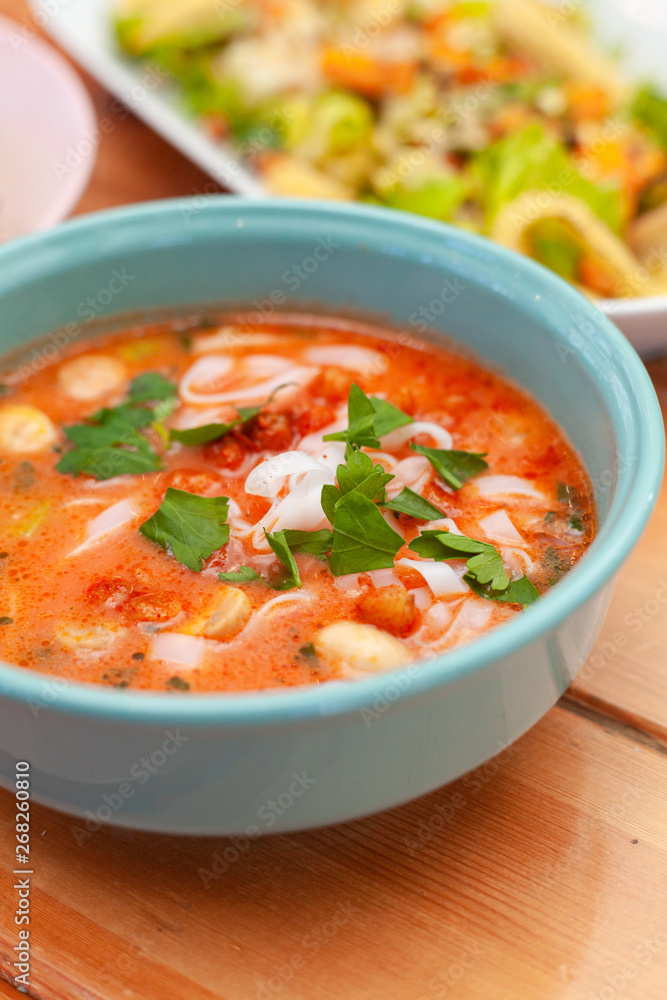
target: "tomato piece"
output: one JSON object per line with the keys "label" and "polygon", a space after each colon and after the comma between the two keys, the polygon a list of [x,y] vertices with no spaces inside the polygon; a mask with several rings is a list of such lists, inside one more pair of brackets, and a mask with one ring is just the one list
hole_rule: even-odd
{"label": "tomato piece", "polygon": [[246,453],[243,443],[236,436],[227,435],[223,438],[205,445],[203,452],[204,459],[221,469],[235,470],[243,463]]}
{"label": "tomato piece", "polygon": [[123,611],[137,621],[164,621],[176,617],[182,609],[182,604],[179,598],[172,592],[164,591],[150,593],[138,594],[124,604]]}
{"label": "tomato piece", "polygon": [[296,420],[296,426],[300,435],[304,436],[313,433],[334,422],[335,418],[335,412],[331,407],[322,405],[313,405],[308,409],[300,414]]}
{"label": "tomato piece", "polygon": [[222,482],[218,476],[203,470],[188,468],[180,468],[174,470],[166,475],[164,480],[165,486],[179,490],[199,495],[211,495],[222,490]]}
{"label": "tomato piece", "polygon": [[119,578],[102,578],[89,586],[86,592],[86,596],[87,600],[96,605],[105,605],[106,607],[113,608],[117,607],[125,602],[131,594],[133,589],[131,585]]}
{"label": "tomato piece", "polygon": [[292,442],[294,432],[290,418],[285,413],[269,413],[265,412],[260,414],[253,420],[248,433],[248,437],[258,448],[277,451],[284,451],[288,449]]}

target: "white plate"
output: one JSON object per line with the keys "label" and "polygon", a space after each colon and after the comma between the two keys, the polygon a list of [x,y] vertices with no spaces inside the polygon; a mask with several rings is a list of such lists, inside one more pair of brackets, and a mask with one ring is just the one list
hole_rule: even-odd
{"label": "white plate", "polygon": [[[203,128],[185,114],[179,103],[177,93],[154,72],[118,54],[110,24],[111,0],[30,0],[40,24],[92,74],[146,122],[223,185],[240,194],[254,197],[266,193],[261,183],[250,169],[239,162],[230,146],[211,140]],[[597,35],[604,45],[621,50],[623,63],[634,78],[651,80],[667,92],[667,0],[576,0],[551,0],[556,12],[583,6],[590,15]],[[599,305],[623,331],[637,349],[646,355],[667,347],[667,300],[666,296],[606,301]]]}
{"label": "white plate", "polygon": [[86,186],[95,160],[95,114],[88,95],[75,72],[57,52],[22,25],[0,16],[0,243],[8,239],[53,225],[70,213]]}

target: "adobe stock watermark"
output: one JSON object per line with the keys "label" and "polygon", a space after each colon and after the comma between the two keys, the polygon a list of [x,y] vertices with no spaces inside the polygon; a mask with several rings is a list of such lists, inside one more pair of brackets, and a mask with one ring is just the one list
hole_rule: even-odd
{"label": "adobe stock watermark", "polygon": [[79,847],[105,824],[109,822],[116,813],[121,810],[127,801],[135,796],[137,789],[145,784],[190,740],[189,736],[183,734],[180,729],[165,731],[165,740],[147,757],[143,757],[129,768],[127,781],[121,782],[114,791],[102,794],[100,803],[94,811],[85,810],[85,826],[75,824],[70,828],[75,841]]}
{"label": "adobe stock watermark", "polygon": [[129,273],[125,266],[110,270],[108,283],[78,304],[74,311],[80,322],[73,321],[58,329],[49,333],[47,338],[49,342],[33,349],[30,359],[18,367],[11,377],[11,383],[23,382],[55,361],[63,350],[84,333],[87,325],[104,313],[109,305],[135,280],[136,276]]}
{"label": "adobe stock watermark", "polygon": [[421,306],[408,317],[411,326],[415,327],[417,333],[425,333],[439,316],[443,314],[447,306],[451,305],[470,287],[457,277],[445,279],[438,294],[426,305]]}
{"label": "adobe stock watermark", "polygon": [[274,997],[279,996],[292,981],[297,973],[307,965],[310,958],[319,953],[339,932],[344,927],[361,911],[348,899],[345,903],[339,904],[328,920],[307,932],[300,941],[301,951],[294,952],[284,963],[276,968],[272,975],[257,983],[255,996],[256,1000],[273,1000]]}
{"label": "adobe stock watermark", "polygon": [[229,838],[229,844],[220,851],[215,851],[212,856],[210,866],[206,868],[199,868],[198,875],[205,888],[209,888],[212,883],[216,881],[249,850],[251,843],[263,833],[271,829],[277,821],[282,816],[317,782],[305,769],[302,773],[292,772],[292,779],[287,788],[278,794],[275,799],[270,799],[256,811],[257,823],[249,824],[242,835]]}
{"label": "adobe stock watermark", "polygon": [[620,650],[627,646],[629,639],[629,635],[641,632],[644,626],[659,616],[667,604],[667,581],[661,579],[653,596],[649,597],[640,605],[636,605],[625,614],[623,621],[625,629],[616,629],[610,638],[598,643],[580,672],[577,679],[586,682],[593,680],[596,674],[610,663],[617,655]]}
{"label": "adobe stock watermark", "polygon": [[428,981],[429,994],[423,994],[416,1000],[432,1000],[436,998],[441,1000],[451,995],[453,990],[458,987],[469,971],[475,967],[486,955],[487,950],[479,941],[471,940],[466,945],[458,957],[445,968],[441,970]]}
{"label": "adobe stock watermark", "polygon": [[112,116],[105,116],[99,120],[95,126],[86,130],[75,145],[70,144],[65,148],[61,159],[51,161],[51,170],[60,181],[80,167],[81,163],[93,154],[99,146],[104,136],[113,133],[120,122],[124,121],[134,109],[141,105],[148,95],[157,89],[164,80],[168,78],[168,73],[156,64],[141,72],[140,78],[122,95],[122,100],[114,99],[111,106]]}
{"label": "adobe stock watermark", "polygon": [[420,821],[414,834],[403,838],[405,846],[411,857],[415,858],[433,838],[443,830],[445,826],[454,822],[458,814],[502,769],[509,762],[526,752],[520,743],[500,743],[498,747],[499,751],[496,755],[479,767],[465,775],[457,783],[457,789],[448,793],[444,802],[437,801],[429,818]]}

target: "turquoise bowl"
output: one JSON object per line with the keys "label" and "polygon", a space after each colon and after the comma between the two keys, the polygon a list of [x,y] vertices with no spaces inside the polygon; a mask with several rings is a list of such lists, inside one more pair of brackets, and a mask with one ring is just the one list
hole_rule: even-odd
{"label": "turquoise bowl", "polygon": [[373,318],[434,340],[450,335],[529,390],[557,419],[582,456],[595,488],[600,522],[599,534],[579,565],[540,602],[502,628],[436,659],[363,681],[327,684],[314,688],[226,695],[145,694],[70,683],[7,665],[0,666],[0,782],[12,788],[18,760],[30,763],[33,798],[72,815],[72,837],[81,843],[103,823],[160,831],[252,837],[348,820],[404,802],[456,778],[501,751],[537,721],[563,693],[585,661],[601,627],[618,569],[636,542],[656,501],[664,453],[662,420],[653,388],[636,354],[615,327],[576,291],[539,266],[481,239],[407,214],[354,205],[202,197],[132,207],[78,219],[46,234],[26,238],[0,249],[0,345],[5,352],[24,344],[26,362],[33,356],[29,341],[50,334],[46,357],[95,330],[97,319],[241,304],[266,317],[280,310],[310,310]]}

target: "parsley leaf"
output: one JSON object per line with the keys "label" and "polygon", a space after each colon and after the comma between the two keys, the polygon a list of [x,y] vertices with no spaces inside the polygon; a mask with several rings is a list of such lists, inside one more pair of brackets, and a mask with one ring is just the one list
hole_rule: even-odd
{"label": "parsley leaf", "polygon": [[540,593],[526,575],[511,582],[507,588],[500,592],[495,591],[488,584],[484,585],[479,584],[474,577],[466,575],[465,580],[471,588],[477,595],[488,599],[506,603],[514,603],[526,606],[532,604],[540,597]]}
{"label": "parsley leaf", "polygon": [[177,386],[156,372],[146,372],[137,376],[131,381],[128,394],[128,400],[132,403],[164,401],[177,397]]}
{"label": "parsley leaf", "polygon": [[322,509],[329,520],[333,525],[337,505],[342,497],[353,491],[357,492],[371,499],[384,503],[386,484],[394,478],[392,474],[386,472],[380,464],[374,465],[370,457],[353,445],[350,449],[345,465],[339,464],[336,472],[338,487],[331,485],[323,485],[321,497]]}
{"label": "parsley leaf", "polygon": [[409,548],[423,556],[443,560],[466,558],[469,574],[481,584],[489,583],[494,590],[505,590],[509,585],[510,581],[504,569],[501,555],[493,545],[450,532],[440,532],[434,529],[424,532],[410,543]]}
{"label": "parsley leaf", "polygon": [[392,500],[381,504],[387,509],[407,514],[418,519],[428,521],[444,517],[445,513],[408,487],[406,487]]}
{"label": "parsley leaf", "polygon": [[460,489],[471,477],[488,468],[488,464],[484,460],[485,453],[474,453],[465,451],[436,449],[423,446],[410,442],[410,448],[420,454],[425,456],[442,479],[455,490]]}
{"label": "parsley leaf", "polygon": [[374,427],[377,437],[380,438],[398,428],[414,422],[413,418],[385,400],[377,397],[369,397],[372,404],[376,412]]}
{"label": "parsley leaf", "polygon": [[251,566],[243,565],[236,571],[220,572],[217,577],[223,582],[229,582],[246,583],[257,580],[263,579]]}
{"label": "parsley leaf", "polygon": [[165,548],[169,548],[176,559],[185,566],[197,572],[203,569],[203,560],[228,542],[230,528],[226,522],[228,511],[228,497],[208,498],[169,487],[158,510],[139,529],[141,534]]}
{"label": "parsley leaf", "polygon": [[300,577],[298,568],[291,551],[286,536],[286,530],[281,530],[270,534],[265,530],[265,536],[269,544],[287,570],[287,574],[280,582],[271,584],[274,589],[283,590],[302,587],[302,583]]}
{"label": "parsley leaf", "polygon": [[394,557],[403,544],[403,538],[389,527],[375,503],[358,491],[352,490],[340,499],[336,506],[332,549],[329,559],[329,565],[334,576],[338,576],[392,567],[394,563]]}
{"label": "parsley leaf", "polygon": [[346,430],[325,435],[322,440],[344,441],[350,444],[355,444],[359,447],[364,446],[379,449],[380,445],[375,430],[376,411],[371,401],[356,383],[352,383],[348,398],[348,426]]}
{"label": "parsley leaf", "polygon": [[205,444],[224,436],[234,427],[242,423],[242,419],[238,418],[226,423],[211,423],[192,428],[182,430],[174,429],[170,430],[170,439],[191,446]]}
{"label": "parsley leaf", "polygon": [[357,384],[353,382],[348,399],[348,426],[346,430],[325,435],[324,440],[344,441],[349,445],[379,449],[381,446],[378,438],[401,426],[413,422],[412,418],[385,400],[374,397],[368,397]]}
{"label": "parsley leaf", "polygon": [[[87,423],[64,427],[65,436],[76,446],[66,454],[56,467],[63,474],[87,474],[101,480],[124,474],[139,474],[158,470],[163,467],[160,458],[139,430],[151,425],[166,442],[166,433],[161,423],[173,410],[177,404],[175,385],[156,372],[146,372],[136,377],[130,384],[127,402],[115,408],[103,408],[93,415]],[[154,408],[142,405],[148,402],[157,402]]]}
{"label": "parsley leaf", "polygon": [[292,552],[309,553],[322,559],[331,548],[333,539],[332,532],[328,529],[323,529],[316,531],[304,531],[293,529],[285,529],[283,533],[287,544]]}
{"label": "parsley leaf", "polygon": [[526,576],[511,582],[504,569],[501,555],[495,547],[487,543],[449,532],[441,532],[428,529],[410,543],[409,548],[426,558],[441,560],[463,558],[467,560],[467,572],[464,579],[475,593],[488,599],[525,605],[532,603],[541,595]]}
{"label": "parsley leaf", "polygon": [[275,394],[276,389],[269,398],[258,406],[250,407],[237,407],[238,417],[227,423],[211,423],[184,430],[172,429],[170,438],[190,446],[205,444],[225,436],[233,428],[244,424],[256,417]]}
{"label": "parsley leaf", "polygon": [[64,428],[65,435],[76,446],[67,453],[56,466],[60,473],[77,475],[81,473],[94,476],[98,480],[108,479],[118,475],[156,471],[162,467],[160,458],[143,435],[138,431],[152,422],[152,410],[126,404],[113,409],[102,409],[91,418],[92,423],[75,425]]}

